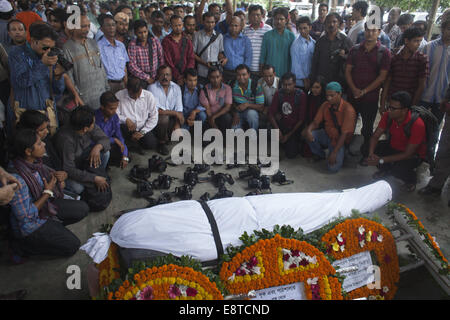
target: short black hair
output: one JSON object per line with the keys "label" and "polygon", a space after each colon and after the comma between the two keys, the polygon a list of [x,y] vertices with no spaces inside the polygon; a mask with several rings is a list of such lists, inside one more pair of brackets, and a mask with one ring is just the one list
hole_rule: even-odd
{"label": "short black hair", "polygon": [[404,91],[398,91],[394,93],[391,96],[390,100],[393,100],[399,102],[403,108],[407,108],[410,109],[412,104],[412,100],[411,96],[408,92]]}
{"label": "short black hair", "polygon": [[355,2],[352,7],[353,9],[354,10],[359,10],[363,18],[364,17],[367,15],[368,8],[369,6],[367,2],[365,1],[357,1],[359,2]]}
{"label": "short black hair", "polygon": [[262,6],[257,4],[253,4],[249,6],[248,10],[248,14],[251,14],[253,11],[260,10],[262,15],[264,12],[264,10]]}
{"label": "short black hair", "polygon": [[284,8],[277,8],[273,11],[273,15],[274,19],[277,15],[281,15],[280,14],[284,16],[286,20],[288,19],[288,15],[289,15],[288,9]]}
{"label": "short black hair", "polygon": [[171,70],[172,73],[172,68],[168,65],[164,64],[164,65],[159,66],[157,70],[157,77],[159,77],[161,71],[168,68]]}
{"label": "short black hair", "polygon": [[8,20],[7,27],[7,31],[10,31],[10,25],[13,23],[21,23],[23,25],[25,32],[27,29],[24,23],[21,21],[17,19],[13,19],[9,21]]}
{"label": "short black hair", "polygon": [[14,142],[12,146],[13,150],[12,150],[15,157],[19,157],[24,158],[25,156],[25,150],[28,148],[32,150],[34,145],[37,141],[38,137],[35,130],[28,128],[22,128],[18,130],[17,130],[14,135]]}
{"label": "short black hair", "polygon": [[120,12],[124,9],[127,8],[131,10],[133,9],[129,6],[124,4],[122,4],[120,5],[116,8],[115,13],[116,14]]}
{"label": "short black hair", "polygon": [[71,112],[70,119],[70,123],[73,129],[77,131],[80,130],[84,129],[86,127],[90,127],[95,120],[94,119],[94,113],[88,106],[84,105],[85,106],[80,106],[76,108]]}
{"label": "short black hair", "polygon": [[174,8],[171,6],[167,6],[163,8],[162,11],[165,15],[167,11],[174,11]]}
{"label": "short black hair", "polygon": [[49,15],[54,17],[58,22],[63,23],[67,21],[68,17],[68,15],[64,9],[60,8],[55,8],[57,9],[51,10],[49,11]]}
{"label": "short black hair", "polygon": [[183,23],[187,23],[185,22],[189,19],[194,19],[195,21],[195,17],[190,15],[186,15],[183,20]]}
{"label": "short black hair", "polygon": [[142,87],[141,79],[138,78],[133,76],[129,76],[131,77],[128,77],[127,86],[127,90],[131,91],[133,93],[138,93]]}
{"label": "short black hair", "polygon": [[205,18],[211,17],[215,18],[213,13],[209,11],[207,12],[206,12],[202,15],[202,19],[204,22]]}
{"label": "short black hair", "polygon": [[251,71],[248,65],[244,64],[240,64],[235,68],[235,72],[238,72],[236,71],[245,69],[248,73],[249,75],[251,72]]}
{"label": "short black hair", "polygon": [[311,26],[312,23],[310,18],[307,16],[302,16],[297,19],[296,24],[297,28],[300,24],[306,23],[309,26]]}
{"label": "short black hair", "polygon": [[414,16],[410,14],[406,13],[405,14],[401,14],[399,18],[398,17],[397,25],[399,26],[412,24],[414,21]]}
{"label": "short black hair", "polygon": [[329,8],[329,7],[327,3],[320,3],[319,5],[319,9],[322,7],[326,7],[328,12]]}
{"label": "short black hair", "polygon": [[198,77],[198,73],[196,69],[192,68],[188,68],[184,73],[184,78],[188,79],[187,78],[188,75],[192,77]]}
{"label": "short black hair", "polygon": [[207,77],[209,78],[212,73],[217,71],[218,72],[222,75],[222,73],[220,69],[218,67],[214,66],[210,68],[209,67]]}
{"label": "short black hair", "polygon": [[100,97],[100,105],[106,107],[108,104],[113,103],[119,102],[119,100],[112,91],[105,91]]}
{"label": "short black hair", "polygon": [[146,21],[142,19],[140,19],[135,21],[134,21],[133,25],[133,29],[135,33],[141,28],[144,27],[148,29],[148,26]]}
{"label": "short black hair", "polygon": [[30,10],[29,9],[29,1],[27,0],[19,0],[17,4],[18,4],[19,8],[23,10],[24,11]]}
{"label": "short black hair", "polygon": [[164,20],[165,18],[165,16],[163,12],[158,10],[154,10],[156,11],[153,11],[151,15],[151,19],[158,19],[160,18]]}
{"label": "short black hair", "polygon": [[336,12],[331,12],[330,14],[329,12],[325,19],[325,24],[326,22],[326,21],[332,17],[336,17],[336,18],[338,21],[340,25],[342,22],[343,21],[341,16]]}
{"label": "short black hair", "polygon": [[220,10],[220,5],[217,3],[211,3],[208,7],[208,11],[211,11],[209,10],[215,7],[218,7]]}
{"label": "short black hair", "polygon": [[420,37],[424,37],[425,33],[421,28],[417,27],[411,27],[406,30],[405,30],[403,34],[403,38],[406,39],[410,40],[414,38]]}
{"label": "short black hair", "polygon": [[421,28],[421,26],[423,30],[426,30],[428,26],[428,23],[426,21],[422,20],[418,20],[418,21],[413,22],[412,26]]}
{"label": "short black hair", "polygon": [[97,19],[100,25],[100,27],[103,27],[105,20],[110,19],[114,20],[115,21],[113,16],[109,14],[100,14]]}
{"label": "short black hair", "polygon": [[283,74],[280,80],[282,84],[283,82],[291,79],[295,84],[296,80],[296,75],[294,73],[290,72],[285,72],[287,73]]}
{"label": "short black hair", "polygon": [[274,66],[273,66],[269,64],[264,64],[262,67],[262,71],[269,70],[271,69],[275,72]]}
{"label": "short black hair", "polygon": [[58,37],[58,35],[56,31],[49,25],[45,23],[39,22],[35,22],[31,24],[29,32],[30,33],[30,37],[36,40],[41,40],[45,38],[49,38],[54,41],[57,41]]}
{"label": "short black hair", "polygon": [[38,111],[39,110],[27,110],[21,114],[20,119],[20,120],[17,125],[17,128],[22,129],[26,129],[24,128],[36,130],[45,122],[49,122],[49,118],[43,113]]}
{"label": "short black hair", "polygon": [[175,15],[172,15],[170,19],[170,23],[172,23],[173,20],[178,19],[180,19],[183,23],[183,18],[182,20],[181,16],[177,15],[173,14]]}

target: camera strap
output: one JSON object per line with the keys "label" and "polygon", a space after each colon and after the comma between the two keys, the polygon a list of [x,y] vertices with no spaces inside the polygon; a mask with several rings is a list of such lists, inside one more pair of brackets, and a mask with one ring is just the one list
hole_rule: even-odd
{"label": "camera strap", "polygon": [[217,260],[221,259],[220,258],[224,253],[223,247],[221,239],[216,221],[213,214],[211,210],[205,201],[201,200],[196,200],[199,202],[203,209],[207,217],[210,224],[213,236],[217,251]]}
{"label": "camera strap", "polygon": [[205,47],[198,53],[198,55],[201,59],[201,56],[212,43],[217,39],[219,35],[216,33],[212,35],[209,41]]}

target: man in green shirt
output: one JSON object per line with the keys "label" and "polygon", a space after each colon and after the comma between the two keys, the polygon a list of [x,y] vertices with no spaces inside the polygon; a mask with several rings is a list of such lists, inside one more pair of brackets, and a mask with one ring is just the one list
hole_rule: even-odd
{"label": "man in green shirt", "polygon": [[260,60],[260,67],[266,64],[270,64],[274,67],[276,74],[281,76],[291,70],[291,65],[290,48],[292,43],[295,39],[295,35],[285,27],[288,21],[288,11],[284,8],[278,8],[274,11],[273,18],[274,29],[265,33],[263,37]]}

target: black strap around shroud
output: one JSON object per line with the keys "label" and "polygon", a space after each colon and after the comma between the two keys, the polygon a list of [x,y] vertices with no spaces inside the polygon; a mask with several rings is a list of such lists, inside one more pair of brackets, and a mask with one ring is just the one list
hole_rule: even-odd
{"label": "black strap around shroud", "polygon": [[201,205],[207,217],[210,224],[214,239],[217,251],[217,260],[219,260],[221,255],[225,254],[224,253],[223,247],[219,232],[216,221],[211,210],[205,201],[199,200],[197,200]]}

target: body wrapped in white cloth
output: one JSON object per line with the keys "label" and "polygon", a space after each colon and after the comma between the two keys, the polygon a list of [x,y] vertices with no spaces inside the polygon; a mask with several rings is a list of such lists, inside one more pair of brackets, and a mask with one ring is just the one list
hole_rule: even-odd
{"label": "body wrapped in white cloth", "polygon": [[[239,238],[245,231],[250,234],[255,230],[272,230],[275,225],[289,225],[295,229],[302,228],[305,234],[311,232],[323,226],[339,215],[344,216],[350,216],[354,208],[362,213],[372,212],[385,205],[392,197],[392,189],[386,181],[379,181],[370,185],[344,192],[326,193],[294,193],[272,194],[244,197],[227,198],[209,201],[208,204],[216,221],[224,249],[230,245],[240,245]],[[109,235],[103,234],[95,234],[81,249],[87,252],[93,259],[95,263],[99,263],[105,259],[110,243],[107,238],[123,248],[150,249],[177,256],[188,255],[201,261],[208,261],[217,259],[217,252],[211,228],[206,215],[200,203],[193,200],[176,202],[126,213],[116,221]]]}

